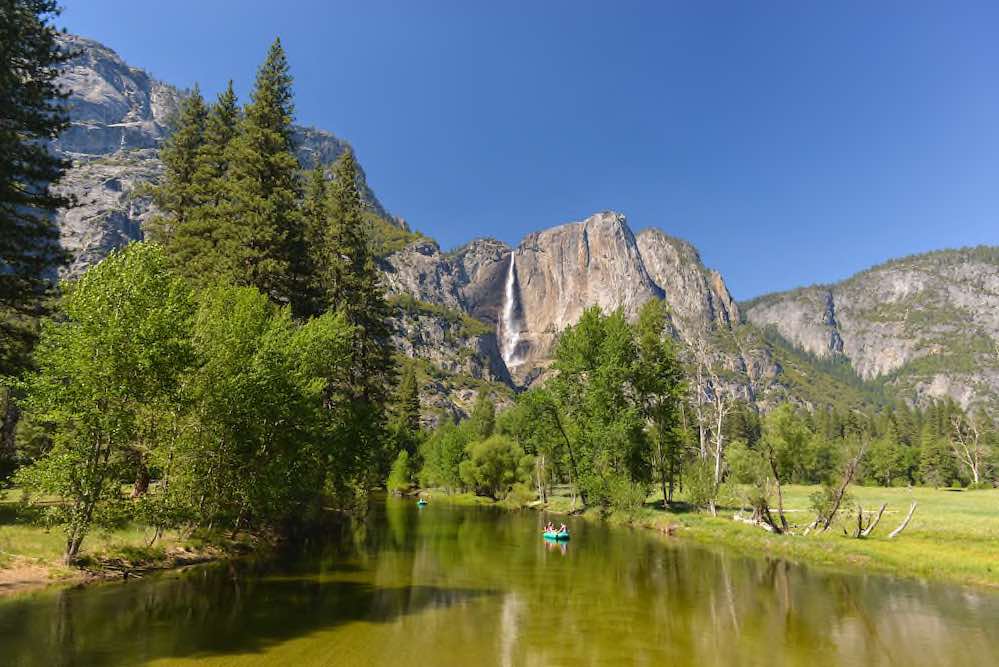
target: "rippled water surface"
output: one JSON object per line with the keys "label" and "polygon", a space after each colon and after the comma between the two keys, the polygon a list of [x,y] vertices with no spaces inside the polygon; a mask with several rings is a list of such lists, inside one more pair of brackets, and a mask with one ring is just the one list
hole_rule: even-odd
{"label": "rippled water surface", "polygon": [[999,665],[999,595],[948,586],[828,572],[771,560],[735,556],[636,531],[573,521],[573,540],[566,546],[548,545],[539,538],[542,515],[437,505],[420,510],[412,502],[388,500],[364,523],[313,547],[276,559],[210,565],[124,583],[48,592],[0,602],[0,665],[579,665],[936,665]]}

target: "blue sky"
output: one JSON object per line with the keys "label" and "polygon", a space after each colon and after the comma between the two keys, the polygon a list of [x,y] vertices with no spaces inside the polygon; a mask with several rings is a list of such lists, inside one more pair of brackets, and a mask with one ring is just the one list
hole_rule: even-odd
{"label": "blue sky", "polygon": [[294,74],[298,122],[329,129],[353,143],[374,189],[389,209],[449,249],[479,235],[514,243],[530,231],[578,219],[605,208],[624,212],[635,230],[653,225],[695,243],[708,265],[721,270],[736,298],[841,278],[888,258],[944,247],[999,243],[999,2],[596,2],[360,1],[66,0],[60,26],[106,43],[131,63],[183,88],[197,82],[212,95],[231,77],[245,97],[257,67],[276,34],[284,41]]}

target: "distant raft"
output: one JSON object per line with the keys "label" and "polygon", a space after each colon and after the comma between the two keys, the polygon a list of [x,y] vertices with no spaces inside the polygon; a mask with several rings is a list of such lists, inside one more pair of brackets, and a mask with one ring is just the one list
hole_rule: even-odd
{"label": "distant raft", "polygon": [[422,498],[421,498],[417,501],[417,505],[421,507],[428,505],[428,501]]}
{"label": "distant raft", "polygon": [[545,531],[544,530],[543,535],[544,539],[548,540],[557,541],[570,541],[570,536],[569,532]]}

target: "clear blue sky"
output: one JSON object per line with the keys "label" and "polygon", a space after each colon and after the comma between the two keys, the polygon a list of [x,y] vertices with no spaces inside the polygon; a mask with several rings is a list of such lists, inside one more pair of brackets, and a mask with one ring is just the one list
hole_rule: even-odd
{"label": "clear blue sky", "polygon": [[380,1],[66,0],[61,26],[99,40],[161,79],[185,87],[196,82],[213,94],[231,77],[244,96],[272,38],[282,37],[294,72],[298,122],[329,129],[353,143],[374,189],[389,209],[449,248],[481,235],[516,243],[524,234],[610,208],[624,212],[635,230],[651,225],[694,242],[709,265],[721,270],[736,298],[844,277],[890,257],[944,247],[999,243],[999,2],[920,2],[590,2]]}

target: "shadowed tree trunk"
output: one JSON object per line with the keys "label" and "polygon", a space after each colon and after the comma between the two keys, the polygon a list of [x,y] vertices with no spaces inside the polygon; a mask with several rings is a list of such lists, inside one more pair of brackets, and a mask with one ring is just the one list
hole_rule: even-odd
{"label": "shadowed tree trunk", "polygon": [[5,466],[5,462],[13,463],[16,459],[16,431],[21,415],[20,409],[12,392],[8,391],[6,396],[2,427],[0,427],[0,472]]}

